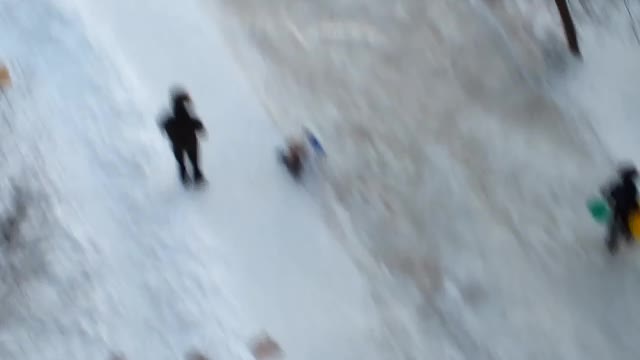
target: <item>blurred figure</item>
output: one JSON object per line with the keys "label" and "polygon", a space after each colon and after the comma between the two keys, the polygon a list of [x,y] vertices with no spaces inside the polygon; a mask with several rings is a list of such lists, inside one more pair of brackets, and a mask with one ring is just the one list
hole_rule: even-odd
{"label": "blurred figure", "polygon": [[613,215],[609,227],[606,243],[608,249],[612,254],[616,252],[618,248],[618,238],[621,234],[627,242],[631,242],[632,236],[629,225],[629,219],[632,212],[639,210],[638,199],[638,192],[635,181],[638,176],[638,172],[634,165],[624,165],[619,168],[618,173],[618,179],[609,187],[603,190],[603,194],[610,204],[613,211]]}
{"label": "blurred figure", "polygon": [[199,145],[198,134],[206,134],[206,130],[200,120],[192,115],[190,111],[192,103],[189,94],[184,90],[177,88],[171,91],[172,113],[168,114],[161,124],[162,128],[169,138],[171,142],[174,155],[178,165],[179,174],[183,184],[189,183],[191,179],[186,168],[184,159],[186,153],[193,170],[193,178],[196,183],[204,183],[205,179],[199,165]]}
{"label": "blurred figure", "polygon": [[298,181],[301,177],[310,160],[312,155],[324,157],[326,156],[324,150],[316,136],[312,134],[310,130],[303,128],[303,136],[288,138],[285,149],[280,151],[280,159],[287,168],[290,174]]}
{"label": "blurred figure", "polygon": [[299,179],[301,176],[304,167],[304,163],[307,156],[307,150],[305,146],[304,142],[297,139],[289,139],[285,150],[281,152],[280,156],[282,161],[287,168],[289,172],[294,178]]}

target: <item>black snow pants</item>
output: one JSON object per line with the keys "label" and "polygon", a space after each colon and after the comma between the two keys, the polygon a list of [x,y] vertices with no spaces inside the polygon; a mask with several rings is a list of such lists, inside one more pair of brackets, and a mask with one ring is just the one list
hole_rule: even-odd
{"label": "black snow pants", "polygon": [[186,152],[186,154],[192,167],[193,172],[193,176],[195,180],[202,180],[203,175],[199,166],[198,146],[197,141],[196,143],[186,144],[187,145],[173,143],[173,152],[179,168],[179,173],[182,181],[186,181],[190,178],[187,171],[184,156]]}
{"label": "black snow pants", "polygon": [[614,253],[618,247],[618,242],[619,236],[623,236],[627,242],[631,242],[632,238],[628,223],[629,213],[625,211],[614,210],[613,218],[610,224],[607,239],[607,246],[610,252]]}

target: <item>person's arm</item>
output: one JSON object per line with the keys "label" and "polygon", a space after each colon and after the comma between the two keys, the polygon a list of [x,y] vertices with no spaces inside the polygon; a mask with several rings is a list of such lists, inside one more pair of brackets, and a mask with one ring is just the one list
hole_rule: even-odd
{"label": "person's arm", "polygon": [[611,206],[614,204],[614,198],[613,193],[616,187],[615,181],[604,185],[600,187],[600,193],[605,201]]}
{"label": "person's arm", "polygon": [[196,118],[191,119],[193,120],[194,129],[196,133],[197,134],[205,138],[206,138],[208,134],[206,129],[202,122],[198,119]]}
{"label": "person's arm", "polygon": [[158,122],[158,126],[160,130],[163,135],[167,133],[167,125],[168,121],[166,120],[162,120]]}
{"label": "person's arm", "polygon": [[162,114],[164,115],[161,115],[158,121],[158,126],[163,135],[167,135],[168,133],[168,125],[172,118],[171,115],[167,114]]}

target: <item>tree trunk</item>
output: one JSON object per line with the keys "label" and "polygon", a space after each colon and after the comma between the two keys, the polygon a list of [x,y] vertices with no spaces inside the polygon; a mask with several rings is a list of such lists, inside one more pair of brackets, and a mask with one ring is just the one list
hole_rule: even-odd
{"label": "tree trunk", "polygon": [[581,57],[581,53],[578,45],[577,34],[570,12],[567,2],[567,0],[555,0],[558,9],[562,20],[567,41],[568,46],[572,53],[576,56]]}

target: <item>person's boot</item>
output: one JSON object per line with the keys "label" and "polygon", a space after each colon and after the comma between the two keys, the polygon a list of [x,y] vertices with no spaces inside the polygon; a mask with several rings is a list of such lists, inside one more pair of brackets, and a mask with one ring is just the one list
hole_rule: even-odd
{"label": "person's boot", "polygon": [[202,172],[199,168],[195,168],[197,169],[194,169],[194,182],[197,184],[202,184],[206,183],[206,180]]}
{"label": "person's boot", "polygon": [[187,184],[190,182],[190,178],[187,171],[185,166],[181,166],[179,169],[179,174],[181,182],[186,185]]}

